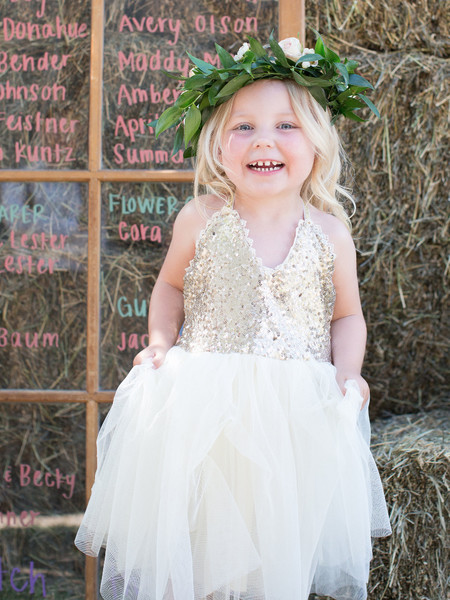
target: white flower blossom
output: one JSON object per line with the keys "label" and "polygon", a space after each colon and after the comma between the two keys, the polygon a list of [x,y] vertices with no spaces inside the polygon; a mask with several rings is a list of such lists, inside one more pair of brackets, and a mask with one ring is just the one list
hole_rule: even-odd
{"label": "white flower blossom", "polygon": [[191,68],[188,75],[189,78],[195,75],[195,68]]}
{"label": "white flower blossom", "polygon": [[[307,67],[312,66],[314,67],[318,65],[318,61],[317,60],[312,62],[306,61],[302,61],[302,63],[301,63],[303,68],[309,68]],[[302,55],[312,54],[316,54],[315,53],[314,49],[308,48],[304,48]]]}
{"label": "white flower blossom", "polygon": [[294,37],[290,37],[280,41],[279,45],[283,51],[286,57],[294,61],[296,61],[302,56],[303,52],[303,47],[299,39]]}
{"label": "white flower blossom", "polygon": [[246,42],[239,48],[239,49],[237,53],[234,57],[235,61],[241,61],[248,50],[250,50],[250,44]]}

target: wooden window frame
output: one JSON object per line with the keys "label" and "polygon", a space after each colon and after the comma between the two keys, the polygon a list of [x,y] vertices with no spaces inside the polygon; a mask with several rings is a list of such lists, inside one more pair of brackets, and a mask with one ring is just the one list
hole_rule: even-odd
{"label": "wooden window frame", "polygon": [[[89,109],[88,170],[0,170],[0,181],[19,182],[83,182],[88,184],[89,193],[88,216],[88,271],[87,294],[87,342],[86,391],[22,390],[0,390],[0,402],[79,403],[86,403],[86,502],[89,498],[94,479],[96,466],[96,440],[98,432],[99,403],[112,403],[114,392],[99,390],[100,346],[100,279],[101,257],[101,183],[106,182],[189,182],[193,180],[193,170],[118,170],[102,169],[102,105],[104,26],[104,0],[91,0],[90,95]],[[303,43],[305,32],[305,0],[279,0],[279,39],[299,35]],[[97,600],[97,558],[86,557],[85,584],[85,600]]]}

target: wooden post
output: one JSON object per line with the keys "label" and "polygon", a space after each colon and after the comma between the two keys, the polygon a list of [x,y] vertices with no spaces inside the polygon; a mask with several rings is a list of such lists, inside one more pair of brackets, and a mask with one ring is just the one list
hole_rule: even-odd
{"label": "wooden post", "polygon": [[305,44],[305,0],[279,0],[279,39],[281,40],[290,37],[299,37],[302,43]]}

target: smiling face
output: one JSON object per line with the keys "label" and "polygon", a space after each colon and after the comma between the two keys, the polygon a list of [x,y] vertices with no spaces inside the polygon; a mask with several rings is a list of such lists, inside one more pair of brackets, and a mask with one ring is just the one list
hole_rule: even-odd
{"label": "smiling face", "polygon": [[303,130],[298,118],[293,109],[286,86],[279,80],[263,80],[242,88],[235,95],[229,119],[225,127],[221,142],[221,161],[227,177],[236,186],[236,196],[241,198],[260,197],[299,197],[302,185],[310,174],[313,166],[315,153],[314,146]]}

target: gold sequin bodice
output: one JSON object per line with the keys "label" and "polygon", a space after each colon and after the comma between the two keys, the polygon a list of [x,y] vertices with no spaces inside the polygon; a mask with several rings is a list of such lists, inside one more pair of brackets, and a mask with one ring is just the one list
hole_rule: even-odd
{"label": "gold sequin bodice", "polygon": [[185,273],[184,290],[185,323],[179,345],[189,352],[244,353],[280,359],[315,359],[321,361],[331,361],[330,326],[335,297],[332,275],[334,267],[334,254],[330,243],[318,225],[312,222],[305,208],[305,218],[298,223],[294,242],[285,260],[275,268],[266,267],[256,255],[243,220],[234,208],[224,207],[209,220],[198,240],[195,255]]}

